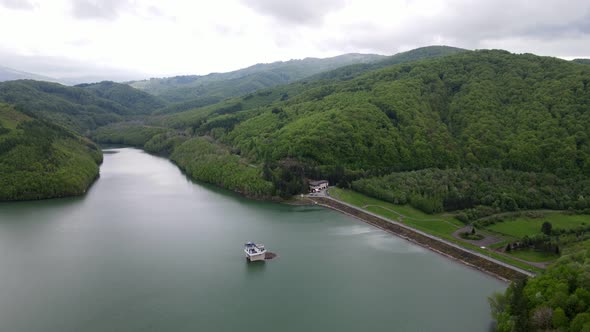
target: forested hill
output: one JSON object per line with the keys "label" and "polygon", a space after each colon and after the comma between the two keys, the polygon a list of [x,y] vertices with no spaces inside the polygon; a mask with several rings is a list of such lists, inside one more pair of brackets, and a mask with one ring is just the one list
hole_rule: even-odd
{"label": "forested hill", "polygon": [[577,63],[582,64],[590,65],[590,59],[574,59],[573,62]]}
{"label": "forested hill", "polygon": [[114,122],[122,121],[131,116],[150,113],[156,107],[162,106],[163,102],[150,95],[122,84],[107,82],[76,87],[70,87],[55,83],[27,80],[19,80],[0,83],[0,102],[18,105],[23,109],[66,126],[80,133],[84,133],[99,126]]}
{"label": "forested hill", "polygon": [[60,126],[43,119],[39,119],[31,114],[25,114],[6,104],[0,104],[0,201],[11,200],[24,200],[39,199],[77,195],[84,193],[98,175],[99,171],[98,165],[102,160],[102,155],[99,148],[92,142]]}
{"label": "forested hill", "polygon": [[[393,66],[366,74],[352,80],[312,86],[295,96],[250,109],[245,106],[274,92],[259,94],[160,119],[160,123],[193,128],[199,133],[215,132],[220,140],[239,149],[241,154],[257,161],[291,158],[319,165],[342,165],[351,169],[368,169],[413,170],[431,167],[481,166],[530,171],[545,171],[566,174],[590,173],[590,148],[587,129],[590,124],[590,68],[558,59],[531,55],[517,55],[502,51],[476,51],[435,59]],[[280,92],[289,96],[289,88],[279,87]],[[300,90],[300,85],[296,84],[289,87]]]}
{"label": "forested hill", "polygon": [[136,114],[148,114],[162,107],[166,106],[166,102],[159,98],[125,84],[116,83],[111,81],[103,81],[103,82],[88,84],[81,84],[76,86],[89,91],[100,97],[120,104],[127,108]]}
{"label": "forested hill", "polygon": [[[446,46],[428,46],[401,53],[391,56],[383,57],[379,60],[348,65],[321,72],[320,73],[302,78],[297,85],[283,85],[273,88],[259,90],[246,96],[248,98],[255,95],[257,98],[249,103],[255,102],[256,104],[267,103],[273,101],[283,100],[304,90],[310,89],[314,86],[318,86],[323,85],[325,81],[329,84],[333,84],[337,81],[349,80],[362,74],[397,64],[432,58],[436,58],[469,51],[468,50]],[[218,96],[205,95],[205,96],[180,103],[175,103],[156,111],[154,114],[169,114],[181,112],[218,103],[224,99]]]}
{"label": "forested hill", "polygon": [[396,54],[371,63],[362,63],[345,66],[311,76],[308,80],[348,80],[367,72],[376,70],[398,64],[433,58],[437,58],[469,51],[465,49],[447,46],[427,46]]}
{"label": "forested hill", "polygon": [[[264,176],[289,193],[302,189],[300,178],[328,177],[333,182],[351,183],[356,179],[392,173],[426,169],[485,168],[554,175],[559,178],[586,177],[590,172],[590,82],[590,68],[567,61],[528,54],[518,55],[495,50],[466,52],[439,58],[400,64],[369,72],[349,80],[323,80],[320,84],[300,82],[261,91],[214,105],[155,119],[152,125],[173,127],[187,134],[212,137],[246,162],[268,166]],[[173,138],[159,135],[158,144],[170,151],[175,149],[164,141]],[[423,190],[412,187],[407,195]],[[286,187],[284,181],[295,184]]]}
{"label": "forested hill", "polygon": [[170,102],[183,102],[199,98],[215,98],[214,101],[219,101],[225,98],[243,95],[257,90],[291,82],[325,71],[352,64],[374,62],[385,57],[373,54],[345,54],[335,57],[322,59],[310,58],[265,64],[259,64],[246,68],[226,73],[214,73],[202,76],[193,75],[164,78],[155,78],[148,80],[131,82],[130,85],[136,88],[158,96]]}

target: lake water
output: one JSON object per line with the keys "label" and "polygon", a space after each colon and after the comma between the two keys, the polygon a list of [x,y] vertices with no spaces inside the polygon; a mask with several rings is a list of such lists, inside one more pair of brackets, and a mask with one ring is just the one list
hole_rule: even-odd
{"label": "lake water", "polygon": [[[488,295],[506,288],[502,282],[337,212],[317,207],[299,207],[249,200],[221,190],[191,182],[169,161],[134,149],[125,148],[106,151],[101,176],[84,197],[0,204],[0,331],[16,332],[127,331],[488,331],[491,321],[487,300]],[[250,240],[263,243],[279,256],[271,261],[246,263],[242,244]]]}

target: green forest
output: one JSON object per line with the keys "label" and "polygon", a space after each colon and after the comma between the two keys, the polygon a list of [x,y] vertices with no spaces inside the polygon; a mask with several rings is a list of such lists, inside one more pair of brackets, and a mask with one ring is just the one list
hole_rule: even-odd
{"label": "green forest", "polygon": [[[573,183],[590,172],[590,148],[588,137],[590,95],[589,90],[590,68],[567,61],[528,54],[517,55],[502,51],[478,51],[460,53],[439,58],[400,64],[369,72],[352,79],[304,81],[266,90],[188,111],[166,115],[159,115],[147,120],[151,125],[166,127],[194,135],[208,135],[225,145],[235,154],[251,163],[274,166],[294,161],[305,166],[303,177],[327,177],[334,183],[350,186],[357,180],[416,170],[434,169],[447,170],[477,169],[481,168],[537,174],[542,177],[549,174],[564,182]],[[540,205],[556,206],[549,200],[544,203],[530,195],[517,194],[538,201],[524,202],[512,193],[506,193],[523,208]],[[567,205],[576,207],[579,189],[571,189]],[[501,172],[493,178],[506,184],[502,176],[516,172]],[[365,186],[363,192],[379,197],[383,195]],[[475,202],[464,205],[469,208],[480,203]],[[511,206],[499,204],[499,209],[507,209]],[[553,199],[560,201],[560,190]],[[434,191],[425,195],[435,196]]]}
{"label": "green forest", "polygon": [[[508,211],[544,209],[561,210],[575,210],[590,214],[590,178],[581,175],[567,178],[562,178],[550,173],[541,173],[489,168],[454,168],[444,169],[433,168],[416,171],[394,173],[379,177],[364,178],[352,182],[352,189],[394,204],[409,204],[427,213],[434,213],[446,211],[467,210],[462,216],[465,221],[485,217],[484,213],[491,214]],[[474,207],[479,213],[472,214]]]}
{"label": "green forest", "polygon": [[272,183],[261,178],[262,170],[255,166],[244,163],[238,156],[233,155],[223,147],[213,143],[210,139],[198,137],[185,141],[176,148],[170,157],[180,168],[193,178],[206,182],[218,185],[243,194],[253,197],[268,197],[272,195],[274,187]]}
{"label": "green forest", "polygon": [[246,68],[226,73],[214,73],[202,76],[193,75],[179,76],[167,78],[153,78],[149,80],[130,82],[132,87],[145,91],[171,102],[183,103],[195,99],[206,100],[221,99],[243,95],[260,89],[267,88],[296,81],[315,74],[353,64],[374,62],[386,57],[372,54],[346,54],[335,57],[322,59],[310,58],[265,64],[259,64]]}
{"label": "green forest", "polygon": [[58,123],[82,134],[89,135],[90,131],[107,124],[126,120],[130,118],[151,113],[155,108],[165,105],[162,101],[148,94],[129,87],[128,85],[110,82],[105,82],[94,84],[87,84],[75,87],[70,87],[55,83],[27,80],[0,82],[0,102],[17,105],[23,109],[49,120]]}
{"label": "green forest", "polygon": [[15,200],[29,200],[69,196],[83,194],[98,176],[99,172],[99,165],[102,161],[102,154],[98,146],[86,138],[72,132],[65,128],[42,119],[18,111],[12,106],[0,103],[0,175],[0,201]]}
{"label": "green forest", "polygon": [[504,294],[497,293],[489,299],[492,310],[492,314],[497,323],[497,331],[503,332],[550,331],[568,331],[577,332],[590,330],[590,251],[583,250],[566,256],[561,259],[542,274],[534,278],[521,280],[511,284]]}

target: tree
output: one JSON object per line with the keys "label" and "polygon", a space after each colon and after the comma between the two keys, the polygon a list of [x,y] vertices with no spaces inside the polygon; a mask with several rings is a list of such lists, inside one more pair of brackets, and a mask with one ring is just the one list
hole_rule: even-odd
{"label": "tree", "polygon": [[549,236],[550,234],[551,236],[552,229],[552,225],[551,223],[546,221],[546,222],[543,223],[541,229],[542,233]]}
{"label": "tree", "polygon": [[590,314],[588,313],[581,313],[577,315],[576,315],[574,319],[572,321],[570,325],[570,331],[575,332],[583,331],[581,330],[589,325],[590,325]]}
{"label": "tree", "polygon": [[554,309],[552,317],[552,323],[554,328],[563,328],[567,327],[568,323],[568,319],[563,309],[559,307],[555,309]]}
{"label": "tree", "polygon": [[544,306],[545,307],[540,307],[535,310],[532,315],[531,320],[532,324],[538,329],[543,330],[550,329],[552,325],[553,312],[550,307]]}

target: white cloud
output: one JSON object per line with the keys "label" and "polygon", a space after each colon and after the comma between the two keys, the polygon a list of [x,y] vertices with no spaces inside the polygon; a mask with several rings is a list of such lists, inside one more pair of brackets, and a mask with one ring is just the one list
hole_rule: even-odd
{"label": "white cloud", "polygon": [[324,16],[331,12],[339,10],[350,2],[346,0],[308,0],[288,1],[266,0],[241,0],[245,5],[263,14],[268,15],[276,19],[277,23],[313,24],[321,22]]}
{"label": "white cloud", "polygon": [[126,10],[133,9],[134,6],[131,2],[123,0],[71,0],[72,14],[76,17],[82,19],[99,19],[112,20],[116,19],[121,11]]}
{"label": "white cloud", "polygon": [[31,2],[27,0],[0,0],[0,7],[4,7],[8,9],[19,10],[33,10],[36,6]]}
{"label": "white cloud", "polygon": [[[67,59],[76,63],[75,68],[86,75],[96,74],[98,67],[101,74],[118,72],[122,67],[128,72],[142,72],[146,77],[179,74],[203,74],[237,69],[256,63],[307,57],[326,57],[348,52],[370,52],[389,54],[431,44],[445,44],[469,48],[503,48],[517,52],[527,52],[571,58],[590,56],[590,2],[579,0],[566,2],[551,0],[528,1],[490,0],[481,1],[467,0],[317,0],[286,1],[274,0],[218,0],[210,2],[174,0],[164,2],[155,0],[52,0],[35,3],[30,1],[0,0],[0,31],[7,31],[0,40],[0,64],[8,54],[28,60],[14,63],[16,69],[31,71],[33,59]],[[55,77],[57,67],[36,66],[34,72]]]}

